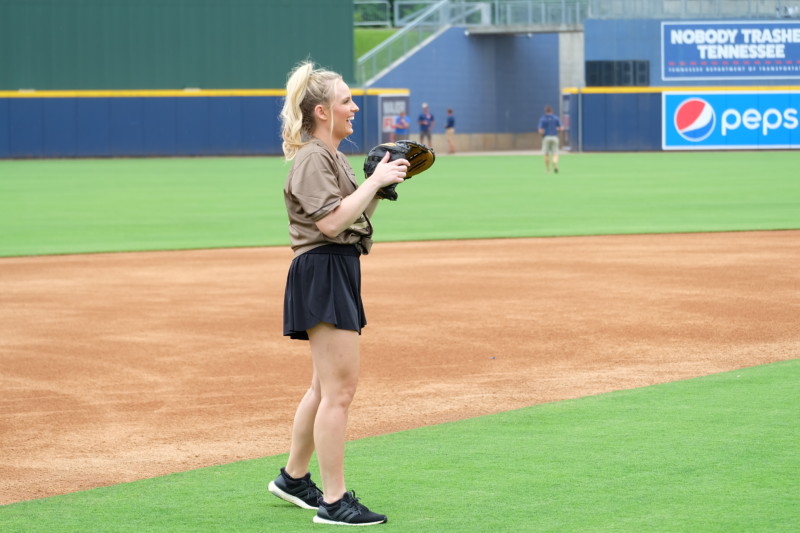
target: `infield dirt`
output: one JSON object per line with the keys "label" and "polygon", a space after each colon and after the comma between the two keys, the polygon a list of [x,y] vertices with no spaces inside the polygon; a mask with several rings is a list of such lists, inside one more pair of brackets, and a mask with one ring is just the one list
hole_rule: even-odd
{"label": "infield dirt", "polygon": [[[362,337],[362,378],[350,418],[350,440],[553,401],[671,381],[798,357],[800,350],[800,270],[800,231],[491,240],[376,244],[371,255],[362,258],[364,300],[369,323]],[[0,259],[0,505],[207,466],[287,452],[292,414],[311,377],[308,344],[281,337],[282,294],[291,253],[284,247],[33,257]]]}

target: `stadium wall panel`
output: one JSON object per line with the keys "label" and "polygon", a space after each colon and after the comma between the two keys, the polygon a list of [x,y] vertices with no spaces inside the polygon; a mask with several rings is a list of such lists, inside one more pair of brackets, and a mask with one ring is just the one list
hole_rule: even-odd
{"label": "stadium wall panel", "polygon": [[0,157],[3,157],[10,153],[10,130],[9,107],[7,100],[0,99]]}
{"label": "stadium wall panel", "polygon": [[[245,95],[222,91],[197,92],[188,97],[181,91],[97,91],[86,94],[76,91],[47,93],[40,95],[0,92],[0,158],[166,156],[243,155],[282,155],[279,115],[285,93],[281,90],[263,91],[237,91],[254,94]],[[357,115],[354,134],[339,146],[344,153],[362,153],[378,142],[380,127],[378,113],[378,94],[408,94],[405,90],[362,91],[354,89],[354,100],[361,110]]]}
{"label": "stadium wall panel", "polygon": [[299,61],[311,57],[319,64],[341,73],[346,80],[354,80],[353,0],[197,0],[0,0],[0,90],[92,90],[283,87],[287,72]]}
{"label": "stadium wall panel", "polygon": [[[581,109],[583,117],[570,116],[571,136],[576,134],[575,129],[581,130],[581,146],[583,151],[661,151],[661,91],[634,92],[574,92],[569,94],[573,100],[570,104],[570,109]],[[582,100],[579,107],[577,101],[578,97]]]}

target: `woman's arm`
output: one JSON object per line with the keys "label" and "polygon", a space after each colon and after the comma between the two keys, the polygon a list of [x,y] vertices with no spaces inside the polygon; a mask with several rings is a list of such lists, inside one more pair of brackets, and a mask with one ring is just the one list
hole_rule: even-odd
{"label": "woman's arm", "polygon": [[317,227],[326,237],[334,238],[349,227],[365,212],[370,216],[375,210],[379,200],[375,198],[378,190],[390,184],[402,182],[409,164],[407,160],[403,159],[387,162],[391,155],[387,152],[381,162],[377,166],[374,173],[361,184],[354,193],[344,198],[339,206],[324,217],[316,222]]}
{"label": "woman's arm", "polygon": [[370,202],[365,211],[364,211],[367,216],[367,217],[371,218],[375,211],[381,200],[380,198],[376,197],[375,196],[371,202]]}

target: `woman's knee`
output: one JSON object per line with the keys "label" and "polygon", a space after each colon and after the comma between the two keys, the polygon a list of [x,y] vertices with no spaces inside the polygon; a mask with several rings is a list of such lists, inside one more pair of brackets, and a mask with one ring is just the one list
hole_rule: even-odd
{"label": "woman's knee", "polygon": [[314,404],[319,405],[322,398],[320,387],[312,385],[307,391],[305,396],[308,400],[310,402]]}
{"label": "woman's knee", "polygon": [[335,405],[344,408],[348,408],[352,402],[355,396],[357,388],[357,376],[356,378],[339,380],[327,384],[321,391],[322,399],[331,405]]}

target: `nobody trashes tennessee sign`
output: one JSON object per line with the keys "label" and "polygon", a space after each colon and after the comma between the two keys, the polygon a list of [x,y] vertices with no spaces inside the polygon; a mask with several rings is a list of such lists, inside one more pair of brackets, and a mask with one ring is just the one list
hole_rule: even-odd
{"label": "nobody trashes tennessee sign", "polygon": [[800,78],[800,21],[781,22],[763,21],[734,21],[730,22],[662,22],[662,80],[766,79]]}

